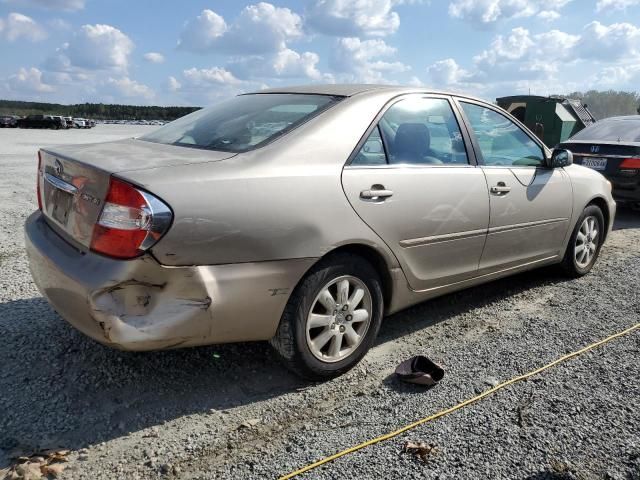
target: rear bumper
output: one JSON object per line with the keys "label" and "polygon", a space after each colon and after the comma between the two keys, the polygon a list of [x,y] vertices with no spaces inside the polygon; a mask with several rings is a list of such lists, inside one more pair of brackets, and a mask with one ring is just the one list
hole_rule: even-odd
{"label": "rear bumper", "polygon": [[53,231],[38,211],[25,222],[26,246],[31,273],[39,290],[61,316],[77,329],[101,343],[124,350],[149,350],[240,341],[265,340],[273,336],[291,291],[315,260],[307,259],[211,266],[163,267],[150,255],[127,261],[110,259],[90,252],[80,252]]}
{"label": "rear bumper", "polygon": [[615,200],[621,202],[640,202],[640,182],[638,182],[634,185],[625,184],[623,188],[618,184],[617,185],[615,180],[611,180],[613,186],[612,191],[612,195]]}

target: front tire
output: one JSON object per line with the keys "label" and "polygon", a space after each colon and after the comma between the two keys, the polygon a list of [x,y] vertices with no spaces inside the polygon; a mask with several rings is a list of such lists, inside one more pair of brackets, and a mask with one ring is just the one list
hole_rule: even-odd
{"label": "front tire", "polygon": [[574,278],[580,277],[588,273],[593,267],[599,255],[604,240],[605,228],[604,216],[600,208],[594,205],[589,205],[584,210],[577,222],[571,237],[563,260],[561,266],[567,275]]}
{"label": "front tire", "polygon": [[356,255],[340,252],[320,262],[303,278],[292,294],[283,314],[275,336],[270,342],[286,367],[295,373],[309,380],[323,380],[341,375],[356,365],[373,345],[382,321],[384,305],[380,278],[375,269],[364,259]]}

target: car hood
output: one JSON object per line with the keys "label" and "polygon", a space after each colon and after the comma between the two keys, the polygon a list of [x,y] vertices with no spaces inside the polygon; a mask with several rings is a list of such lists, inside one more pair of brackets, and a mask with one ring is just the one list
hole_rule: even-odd
{"label": "car hood", "polygon": [[160,144],[134,139],[126,139],[112,142],[50,147],[43,150],[57,156],[90,166],[109,173],[116,173],[164,167],[220,161],[237,155],[233,153]]}

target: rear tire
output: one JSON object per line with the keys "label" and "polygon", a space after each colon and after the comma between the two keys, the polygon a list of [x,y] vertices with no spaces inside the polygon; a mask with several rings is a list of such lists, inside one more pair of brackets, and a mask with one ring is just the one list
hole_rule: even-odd
{"label": "rear tire", "polygon": [[320,262],[309,271],[294,290],[283,313],[276,335],[270,342],[285,366],[299,376],[314,381],[328,379],[341,375],[356,365],[373,345],[381,324],[384,308],[381,281],[375,269],[364,259],[356,255],[345,253],[338,253]]}
{"label": "rear tire", "polygon": [[580,277],[588,273],[593,267],[599,255],[604,238],[605,230],[604,216],[600,208],[594,205],[589,205],[584,210],[576,223],[573,231],[563,260],[561,266],[565,273],[572,278]]}

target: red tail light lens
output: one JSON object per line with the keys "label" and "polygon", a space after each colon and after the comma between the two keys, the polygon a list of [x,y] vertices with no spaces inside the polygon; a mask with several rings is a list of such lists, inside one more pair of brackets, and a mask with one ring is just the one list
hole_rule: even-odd
{"label": "red tail light lens", "polygon": [[41,153],[42,152],[38,151],[38,159],[37,182],[37,197],[38,207],[41,212],[43,209],[41,194],[41,185],[40,187],[41,182],[42,172],[42,160]]}
{"label": "red tail light lens", "polygon": [[619,169],[640,169],[640,158],[626,158],[628,159],[624,159],[620,165]]}
{"label": "red tail light lens", "polygon": [[92,250],[112,257],[125,259],[137,257],[153,246],[169,228],[172,220],[172,213],[168,206],[154,196],[135,187],[123,181],[112,177],[110,183],[109,190],[99,219],[94,228],[91,246]]}

